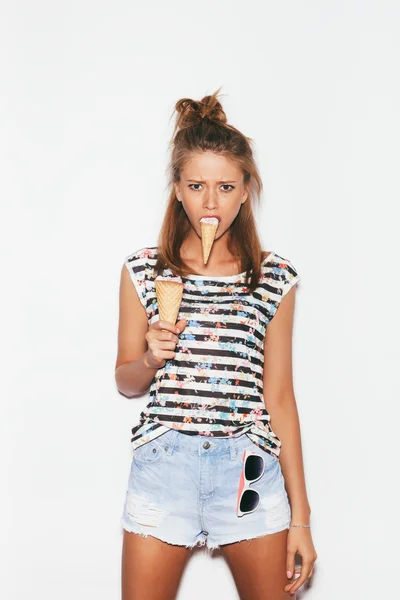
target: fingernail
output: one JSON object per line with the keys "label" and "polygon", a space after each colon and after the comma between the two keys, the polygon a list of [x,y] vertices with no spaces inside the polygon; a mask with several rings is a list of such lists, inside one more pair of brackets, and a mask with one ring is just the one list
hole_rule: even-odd
{"label": "fingernail", "polygon": [[288,570],[287,573],[287,577],[290,578],[292,577],[292,572]]}
{"label": "fingernail", "polygon": [[176,332],[179,333],[180,329],[179,331],[179,328],[176,328]]}

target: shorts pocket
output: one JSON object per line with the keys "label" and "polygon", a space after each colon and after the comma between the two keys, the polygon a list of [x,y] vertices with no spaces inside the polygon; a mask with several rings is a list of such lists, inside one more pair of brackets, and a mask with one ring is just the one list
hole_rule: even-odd
{"label": "shorts pocket", "polygon": [[152,464],[158,461],[163,455],[164,449],[162,445],[155,440],[151,440],[134,449],[133,454],[133,461],[137,463],[144,464]]}
{"label": "shorts pocket", "polygon": [[[278,463],[280,468],[279,460],[278,457],[267,451],[261,448],[256,444],[249,439],[249,444],[245,448],[246,450],[254,453],[260,456],[264,459],[265,470],[273,467]],[[242,460],[244,449],[239,452],[239,457],[240,461]]]}

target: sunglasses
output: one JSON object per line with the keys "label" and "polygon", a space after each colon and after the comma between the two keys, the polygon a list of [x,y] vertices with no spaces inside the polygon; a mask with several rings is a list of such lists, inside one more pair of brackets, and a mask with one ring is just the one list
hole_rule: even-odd
{"label": "sunglasses", "polygon": [[265,465],[263,457],[256,454],[244,448],[244,450],[242,458],[243,466],[240,479],[236,512],[237,516],[241,516],[255,511],[259,505],[260,499],[258,491],[249,487],[251,483],[253,483],[260,479],[264,472]]}

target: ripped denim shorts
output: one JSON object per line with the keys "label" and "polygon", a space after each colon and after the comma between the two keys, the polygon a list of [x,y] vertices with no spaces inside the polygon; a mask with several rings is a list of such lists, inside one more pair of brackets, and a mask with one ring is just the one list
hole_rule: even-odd
{"label": "ripped denim shorts", "polygon": [[[245,433],[235,438],[217,438],[201,435],[185,435],[173,428],[158,437],[134,449],[121,524],[126,531],[138,533],[145,537],[149,535],[169,543],[189,547],[206,545],[210,551],[222,545],[275,533],[288,528],[290,523],[291,511],[279,459],[254,444]],[[249,486],[259,492],[259,504],[255,511],[239,516],[236,511],[239,485],[243,466],[242,459],[244,448],[264,457],[264,471],[261,477]]]}

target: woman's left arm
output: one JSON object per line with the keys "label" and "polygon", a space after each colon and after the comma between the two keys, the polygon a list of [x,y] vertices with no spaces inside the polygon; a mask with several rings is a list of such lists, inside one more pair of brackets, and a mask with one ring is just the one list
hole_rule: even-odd
{"label": "woman's left arm", "polygon": [[[263,386],[265,406],[270,416],[270,423],[273,431],[282,442],[279,458],[291,509],[291,525],[309,525],[311,509],[307,496],[303,462],[299,418],[296,403],[293,385],[292,362],[292,339],[295,301],[295,286],[293,286],[283,298],[274,316],[267,326],[264,344],[264,359]],[[317,557],[313,543],[310,528],[298,527],[289,527],[287,554],[287,563],[288,579],[293,577],[296,572],[301,576],[286,585],[285,590],[292,594],[312,575],[314,563]],[[295,555],[297,551],[302,558],[302,569],[295,569]]]}

